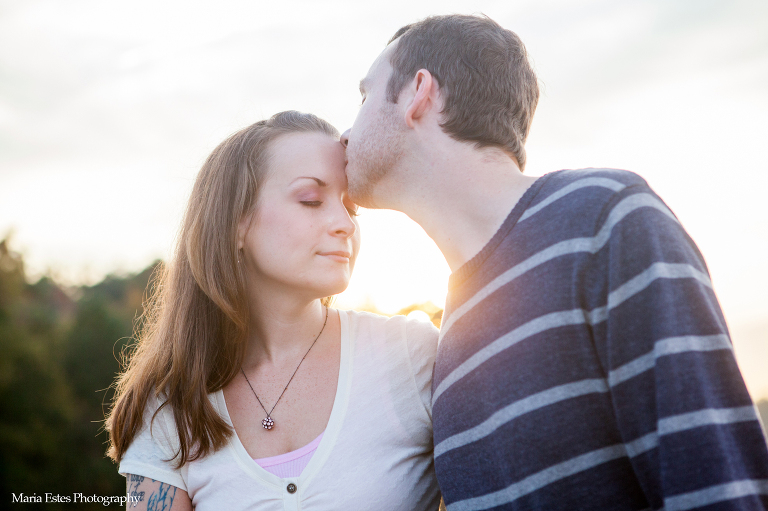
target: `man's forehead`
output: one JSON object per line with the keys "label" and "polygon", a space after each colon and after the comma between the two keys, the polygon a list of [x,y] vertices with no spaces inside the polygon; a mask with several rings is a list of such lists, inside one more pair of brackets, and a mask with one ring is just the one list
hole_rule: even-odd
{"label": "man's forehead", "polygon": [[395,40],[386,47],[384,51],[382,51],[373,63],[370,68],[367,75],[361,80],[359,85],[361,93],[369,90],[373,82],[378,79],[380,74],[385,74],[388,76],[391,68],[390,59],[392,53],[397,44],[398,40]]}

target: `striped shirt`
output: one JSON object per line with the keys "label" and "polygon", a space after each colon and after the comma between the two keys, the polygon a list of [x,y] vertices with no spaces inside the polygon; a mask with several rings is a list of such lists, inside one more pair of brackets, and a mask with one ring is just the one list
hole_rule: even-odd
{"label": "striped shirt", "polygon": [[436,473],[448,510],[610,510],[768,509],[768,450],[754,407],[737,366],[726,326],[702,256],[674,215],[640,177],[630,172],[607,169],[563,170],[541,177],[528,189],[488,245],[451,276],[433,382],[433,413]]}

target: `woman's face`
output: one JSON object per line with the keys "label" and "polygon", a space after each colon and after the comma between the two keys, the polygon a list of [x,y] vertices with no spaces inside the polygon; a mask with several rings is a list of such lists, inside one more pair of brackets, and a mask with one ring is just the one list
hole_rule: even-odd
{"label": "woman's face", "polygon": [[348,286],[360,243],[359,227],[355,217],[357,206],[348,198],[344,148],[336,139],[321,133],[291,133],[280,136],[270,144],[265,178],[259,192],[254,212],[240,223],[238,248],[242,248],[241,263],[246,265],[249,283],[268,292],[283,291],[296,292],[311,298],[318,298],[340,293]]}

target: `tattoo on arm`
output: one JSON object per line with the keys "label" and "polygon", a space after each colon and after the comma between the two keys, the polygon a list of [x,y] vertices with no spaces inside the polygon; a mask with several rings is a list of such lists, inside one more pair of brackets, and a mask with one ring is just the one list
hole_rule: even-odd
{"label": "tattoo on arm", "polygon": [[147,511],[167,511],[171,509],[176,493],[177,487],[164,483],[160,483],[159,488],[150,495],[147,502]]}
{"label": "tattoo on arm", "polygon": [[[173,511],[192,510],[191,501],[186,491],[180,490],[175,486],[143,476],[138,475],[126,474],[128,499],[127,509],[131,511]],[[172,507],[176,503],[176,508]]]}
{"label": "tattoo on arm", "polygon": [[139,487],[145,479],[143,476],[137,475],[129,474],[127,475],[128,481],[128,491],[129,503],[133,503],[134,508],[139,502],[144,502],[145,492],[143,491],[139,491]]}

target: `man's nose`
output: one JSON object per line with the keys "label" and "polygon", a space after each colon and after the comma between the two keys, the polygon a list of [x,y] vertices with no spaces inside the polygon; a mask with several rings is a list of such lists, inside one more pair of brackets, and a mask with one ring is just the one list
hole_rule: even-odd
{"label": "man's nose", "polygon": [[340,142],[346,149],[348,146],[350,129],[348,129],[341,135]]}

